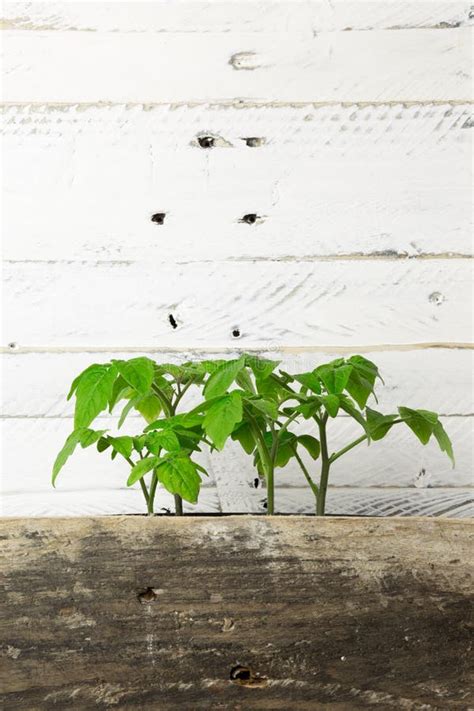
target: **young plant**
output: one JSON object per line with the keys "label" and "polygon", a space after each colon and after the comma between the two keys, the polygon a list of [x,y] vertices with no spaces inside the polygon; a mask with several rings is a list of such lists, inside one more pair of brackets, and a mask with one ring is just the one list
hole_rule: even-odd
{"label": "young plant", "polygon": [[[90,365],[72,383],[68,399],[75,395],[74,429],[54,462],[52,480],[53,486],[60,471],[77,446],[87,447],[96,444],[99,453],[110,449],[113,460],[118,454],[125,459],[131,468],[128,485],[139,482],[147,505],[147,511],[153,514],[155,495],[158,482],[174,495],[176,514],[182,514],[182,499],[195,503],[198,497],[201,479],[200,474],[204,469],[191,458],[192,453],[199,450],[199,443],[204,437],[201,427],[201,418],[175,414],[183,397],[191,386],[200,382],[202,377],[194,364],[157,364],[144,356],[127,360],[113,360],[108,363]],[[104,430],[95,430],[90,428],[91,423],[105,411],[112,412],[119,402],[126,400],[117,425],[119,429],[131,411],[138,411],[148,423],[153,422],[161,415],[160,425],[151,431],[147,429],[135,436],[111,436]],[[148,474],[150,479],[147,486],[144,476]]]}
{"label": "young plant", "polygon": [[319,453],[319,442],[310,435],[296,435],[288,429],[300,414],[296,410],[287,414],[281,409],[284,402],[300,398],[287,383],[288,378],[274,372],[279,363],[243,353],[239,359],[228,361],[208,361],[200,365],[207,372],[203,392],[205,401],[194,410],[205,413],[203,428],[216,449],[222,449],[229,436],[240,444],[247,454],[253,454],[255,465],[260,476],[265,479],[267,490],[267,514],[274,514],[275,469],[286,465],[300,444],[315,458]]}
{"label": "young plant", "polygon": [[[371,442],[383,439],[395,425],[402,424],[408,426],[422,444],[426,445],[433,435],[442,451],[446,453],[454,465],[454,456],[451,442],[436,413],[425,410],[418,410],[400,406],[397,414],[383,414],[367,406],[367,402],[370,396],[375,396],[374,389],[377,378],[381,379],[376,364],[359,355],[355,355],[347,359],[340,358],[317,367],[312,371],[292,376],[285,374],[289,381],[300,384],[300,402],[294,407],[286,408],[287,414],[300,413],[305,419],[314,421],[318,438],[321,462],[319,475],[315,481],[295,449],[295,456],[316,499],[316,515],[325,515],[326,498],[330,469],[333,463],[348,452],[363,443],[371,444]],[[353,418],[362,428],[363,434],[337,451],[330,453],[327,428],[328,420],[337,416],[341,411]]]}

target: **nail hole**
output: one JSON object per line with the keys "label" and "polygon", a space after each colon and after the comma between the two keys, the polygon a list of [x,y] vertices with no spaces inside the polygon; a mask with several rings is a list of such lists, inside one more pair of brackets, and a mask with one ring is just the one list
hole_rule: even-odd
{"label": "nail hole", "polygon": [[436,292],[431,293],[429,297],[429,301],[437,306],[439,306],[445,301],[445,297],[441,293],[436,291]]}
{"label": "nail hole", "polygon": [[230,679],[233,681],[237,680],[246,681],[250,680],[252,674],[250,668],[245,666],[239,665],[235,665],[237,666],[232,667],[230,671]]}
{"label": "nail hole", "polygon": [[152,215],[151,220],[153,222],[159,225],[163,225],[165,219],[166,213],[156,213]]}
{"label": "nail hole", "polygon": [[15,342],[12,342],[8,343],[8,348],[11,350],[16,350],[18,348],[18,344]]}
{"label": "nail hole", "polygon": [[157,596],[152,588],[148,587],[146,590],[138,595],[138,599],[141,604],[150,604],[156,601],[157,597]]}
{"label": "nail hole", "polygon": [[254,213],[248,213],[250,214],[245,214],[241,219],[240,221],[245,223],[248,224],[255,224],[258,218],[258,215]]}
{"label": "nail hole", "polygon": [[262,146],[265,141],[265,139],[264,138],[254,137],[245,137],[247,138],[243,138],[243,139],[248,147],[258,147]]}
{"label": "nail hole", "polygon": [[198,138],[198,142],[201,148],[210,148],[214,147],[215,143],[215,138],[211,136],[201,136],[199,137]]}
{"label": "nail hole", "polygon": [[238,328],[234,328],[232,331],[232,336],[235,338],[239,338],[241,335],[240,329]]}
{"label": "nail hole", "polygon": [[258,489],[257,488],[259,487],[260,481],[258,477],[254,479],[254,488]]}
{"label": "nail hole", "polygon": [[168,318],[169,322],[173,329],[176,329],[178,326],[178,324],[176,320],[173,315],[174,314],[169,314]]}

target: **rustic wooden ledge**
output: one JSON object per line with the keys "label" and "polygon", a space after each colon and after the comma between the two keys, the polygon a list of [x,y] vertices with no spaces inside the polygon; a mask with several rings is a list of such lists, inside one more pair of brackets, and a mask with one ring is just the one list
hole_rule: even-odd
{"label": "rustic wooden ledge", "polygon": [[1,669],[2,709],[29,711],[40,709],[226,709],[338,709],[467,709],[474,704],[468,669],[473,522],[435,519],[380,519],[284,517],[156,518],[119,516],[107,518],[5,519],[0,522],[5,593],[2,597]]}

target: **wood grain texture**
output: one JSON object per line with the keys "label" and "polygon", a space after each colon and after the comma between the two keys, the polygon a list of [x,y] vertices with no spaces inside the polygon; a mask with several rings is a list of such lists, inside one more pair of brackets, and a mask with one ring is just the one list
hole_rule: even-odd
{"label": "wood grain texture", "polygon": [[413,28],[420,27],[434,27],[442,29],[470,24],[470,4],[463,1],[421,1],[385,0],[381,2],[362,2],[358,0],[313,0],[296,2],[292,0],[262,0],[244,3],[244,12],[242,2],[214,0],[190,0],[170,3],[166,0],[156,0],[152,3],[139,1],[129,2],[4,2],[2,8],[3,28],[34,30],[66,30],[132,32],[296,32],[308,35],[322,31]]}
{"label": "wood grain texture", "polygon": [[[468,260],[366,262],[362,269],[352,261],[310,263],[220,263],[180,265],[143,263],[123,264],[6,264],[4,271],[4,294],[5,302],[4,339],[22,346],[136,346],[143,347],[145,338],[156,347],[235,347],[234,328],[240,329],[239,348],[253,346],[262,348],[290,346],[373,344],[381,343],[466,342],[471,338],[471,265]],[[173,330],[168,321],[171,312],[179,327]]]}
{"label": "wood grain texture", "polygon": [[[5,593],[2,602],[2,703],[9,709],[118,707],[144,710],[160,708],[234,709],[324,709],[403,708],[408,710],[467,709],[474,701],[469,666],[469,627],[472,610],[472,566],[467,563],[472,546],[473,522],[421,520],[383,520],[280,518],[175,519],[171,518],[116,517],[108,519],[5,520],[1,524]],[[250,669],[248,680],[232,681],[237,664]],[[140,603],[140,595],[150,588],[151,602]],[[184,570],[191,584],[182,585]]]}
{"label": "wood grain texture", "polygon": [[[4,258],[12,260],[153,260],[204,261],[223,259],[287,259],[350,255],[397,257],[442,254],[472,254],[470,169],[471,165],[471,111],[469,105],[435,104],[407,106],[252,107],[74,106],[8,106],[3,114],[4,156]],[[203,150],[196,139],[201,135],[216,136],[216,148]],[[254,226],[240,222],[243,215],[255,212],[260,218]],[[243,138],[258,137],[264,145],[250,149]],[[167,213],[162,227],[150,220],[155,212]]]}
{"label": "wood grain texture", "polygon": [[201,102],[243,99],[284,102],[369,101],[469,101],[471,97],[470,27],[443,30],[428,29],[388,31],[320,33],[315,36],[281,33],[194,33],[152,34],[58,31],[31,32],[8,30],[3,33],[5,52],[3,90],[4,102]]}
{"label": "wood grain texture", "polygon": [[[73,417],[73,401],[66,401],[66,396],[73,378],[93,362],[104,363],[111,359],[129,358],[135,355],[146,355],[159,363],[218,358],[230,359],[239,357],[241,352],[237,349],[219,352],[185,350],[181,351],[132,353],[122,352],[80,352],[50,353],[46,352],[28,353],[13,350],[0,356],[4,376],[3,389],[3,413],[5,417]],[[364,349],[365,355],[377,364],[384,379],[377,387],[377,396],[381,410],[388,412],[400,405],[430,409],[445,415],[474,415],[472,396],[474,354],[472,350],[436,348],[404,351]],[[280,361],[282,370],[298,373],[312,370],[318,365],[341,356],[339,351],[298,352],[296,348],[293,354],[280,351],[261,351],[260,356]],[[346,356],[359,352],[357,344],[351,344]],[[183,400],[183,407],[191,406],[193,398]]]}

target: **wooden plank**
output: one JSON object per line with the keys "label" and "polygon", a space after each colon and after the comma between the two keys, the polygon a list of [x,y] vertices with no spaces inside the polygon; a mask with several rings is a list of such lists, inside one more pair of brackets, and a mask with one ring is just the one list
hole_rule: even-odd
{"label": "wooden plank", "polygon": [[[331,483],[336,486],[369,487],[465,487],[473,484],[473,468],[472,417],[445,417],[443,422],[453,441],[457,465],[453,471],[449,461],[434,441],[423,448],[410,431],[399,427],[382,443],[374,443],[371,447],[361,446],[333,465],[331,472]],[[47,497],[55,495],[51,488],[51,472],[53,461],[73,427],[72,420],[51,418],[8,418],[1,421],[3,445],[3,464],[2,489],[4,494],[42,493]],[[107,454],[99,455],[93,446],[85,451],[79,448],[68,462],[57,483],[58,491],[95,491],[101,499],[105,490],[125,489],[129,470],[127,463],[119,459],[112,462]],[[218,488],[224,490],[228,511],[240,511],[242,491],[255,489],[256,473],[251,460],[236,444],[229,442],[223,453],[202,452],[197,458],[206,468],[210,476],[204,477],[203,486],[210,487],[218,480]],[[360,436],[360,429],[346,418],[342,418],[330,428],[329,443],[332,451],[336,451]],[[289,463],[285,470],[276,472],[277,485],[287,488],[305,486],[305,480],[298,466]],[[132,418],[120,433],[135,434],[141,433],[146,423],[140,418]],[[101,417],[96,427],[115,433],[117,420]],[[308,459],[307,463],[315,477],[319,476],[319,464]],[[283,497],[281,510],[285,511],[285,497]]]}
{"label": "wooden plank", "polygon": [[[442,420],[453,441],[457,464],[454,470],[446,456],[441,453],[436,442],[431,442],[425,447],[421,446],[412,433],[405,428],[394,429],[385,441],[361,446],[348,453],[331,467],[330,481],[332,486],[365,487],[468,487],[474,485],[473,466],[474,450],[472,440],[473,423],[472,418],[447,417]],[[245,493],[261,500],[265,495],[260,481],[256,487],[256,474],[252,464],[252,458],[244,454],[237,444],[229,441],[223,454],[212,456],[211,460],[214,477],[218,484],[222,500],[227,506],[224,510],[232,512],[241,511],[241,496]],[[361,436],[361,429],[346,418],[342,418],[329,427],[329,445],[331,452],[336,451]],[[277,470],[275,477],[277,484],[286,491],[292,488],[304,488],[306,484],[305,478],[297,465],[291,462],[282,470]],[[315,462],[303,455],[305,462],[318,482],[320,472],[320,462]],[[287,512],[286,494],[282,493],[278,511]],[[303,426],[292,430],[316,433],[309,428]],[[257,495],[251,491],[257,487]]]}
{"label": "wooden plank", "polygon": [[[4,441],[2,488],[4,493],[38,492],[51,493],[51,470],[55,457],[73,428],[72,419],[42,418],[5,418],[0,421]],[[56,485],[59,491],[99,491],[124,489],[130,470],[129,466],[121,457],[112,461],[108,453],[100,455],[94,446],[85,450],[79,448],[69,460]],[[96,429],[106,429],[112,434],[137,434],[142,432],[146,423],[140,416],[128,418],[122,429],[117,432],[117,418],[103,417],[98,420]],[[209,451],[204,450],[194,456],[208,471],[210,476],[203,478],[203,487],[211,487],[215,484]],[[23,444],[27,439],[29,444],[26,451]],[[22,452],[21,459],[18,452]]]}
{"label": "wooden plank", "polygon": [[[144,499],[140,489],[122,487],[113,488],[65,489],[38,491],[4,491],[0,503],[0,515],[6,517],[24,516],[29,517],[94,516],[127,514],[132,515],[145,513]],[[198,505],[192,505],[184,502],[184,513],[215,514],[221,511],[220,497],[216,486],[208,486],[202,489]],[[174,511],[174,497],[163,489],[156,492],[155,508],[156,514],[166,514]],[[447,496],[451,502],[452,497],[450,492]],[[453,500],[458,501],[459,495]]]}
{"label": "wooden plank", "polygon": [[[382,343],[467,342],[471,335],[471,321],[468,308],[460,309],[459,304],[470,304],[471,268],[469,260],[387,261],[365,262],[363,270],[354,268],[354,261],[302,263],[221,263],[181,265],[158,264],[7,264],[4,270],[5,316],[4,328],[5,340],[24,346],[98,346],[102,348],[136,346],[146,349],[145,338],[157,348],[236,347],[234,333],[240,333],[239,347],[327,346]],[[171,313],[179,325],[175,330],[168,321]]]}
{"label": "wooden plank", "polygon": [[[331,515],[377,516],[432,516],[448,518],[474,518],[474,496],[472,487],[466,488],[397,488],[329,487],[326,512]],[[113,489],[65,490],[59,489],[47,492],[29,491],[3,493],[0,504],[0,514],[5,517],[46,517],[113,515],[124,514],[144,514],[143,495],[134,487]],[[207,487],[203,489],[198,504],[194,506],[185,503],[185,512],[190,513],[264,513],[265,491],[253,490],[239,481],[235,485],[226,476],[217,488]],[[285,514],[314,514],[314,500],[308,488],[277,487],[278,512]],[[161,514],[173,509],[173,502],[167,492],[160,490],[157,494],[157,512]]]}
{"label": "wooden plank", "polygon": [[[285,258],[348,255],[420,256],[434,254],[472,254],[471,223],[469,105],[443,105],[289,108],[161,107],[7,107],[4,116],[4,229],[7,236],[3,258],[14,260],[148,260],[153,259],[189,261],[244,258]],[[195,137],[204,134],[215,135],[218,146],[210,151],[201,149]],[[249,149],[242,137],[259,137],[265,144]],[[243,214],[259,214],[256,225],[241,223]],[[153,213],[166,212],[163,226],[150,221]]]}
{"label": "wooden plank", "polygon": [[[474,492],[471,479],[468,487],[456,487],[372,486],[366,487],[359,485],[329,486],[327,496],[327,515],[377,516],[440,516],[454,518],[474,518]],[[223,513],[253,513],[264,514],[266,510],[266,494],[264,486],[254,487],[254,479],[246,469],[236,479],[228,474],[233,471],[216,466],[214,471]],[[276,513],[286,515],[315,514],[315,500],[308,486],[288,486],[281,484],[277,478],[275,497]],[[31,495],[26,492],[22,498],[6,493],[5,504],[12,515],[24,516],[33,515],[66,515],[69,509],[65,508],[63,513],[62,502],[55,501],[53,495]],[[74,495],[70,492],[63,493],[69,505],[74,505]],[[89,508],[75,506],[77,514],[88,514]],[[120,514],[124,509],[117,509]]]}
{"label": "wooden plank", "polygon": [[[439,708],[452,709],[466,708],[474,702],[468,661],[469,617],[472,607],[472,567],[467,563],[472,547],[473,522],[386,519],[380,520],[285,518],[229,518],[116,517],[105,519],[6,520],[0,523],[5,590],[2,603],[4,665],[2,672],[2,702],[8,710],[70,705],[79,710],[97,705],[141,709],[216,709],[225,707],[314,709],[341,708]],[[183,585],[183,573],[192,584]]]}
{"label": "wooden plank", "polygon": [[469,3],[456,0],[446,2],[385,0],[381,2],[365,2],[350,0],[336,0],[329,3],[316,0],[296,3],[292,0],[262,0],[251,2],[195,0],[171,3],[166,0],[156,0],[152,2],[4,2],[2,10],[4,28],[31,30],[70,30],[132,32],[281,32],[288,31],[309,34],[320,31],[382,29],[396,29],[414,27],[458,27],[469,23]]}
{"label": "wooden plank", "polygon": [[[387,412],[394,410],[397,406],[422,407],[447,415],[473,415],[472,389],[473,353],[470,349],[443,349],[433,348],[407,351],[374,350],[364,350],[365,355],[379,366],[385,384],[379,383],[377,393],[380,409]],[[139,354],[123,352],[87,352],[87,347],[84,352],[38,353],[15,351],[2,355],[3,389],[3,414],[7,417],[71,417],[73,412],[73,401],[66,402],[65,396],[74,377],[93,362],[107,362],[112,358],[129,358]],[[306,372],[341,355],[338,351],[291,353],[262,351],[261,356],[281,361],[281,369],[292,372]],[[204,351],[142,352],[158,362],[182,362],[189,360],[220,358],[230,359],[239,357],[240,353],[237,349],[223,352],[208,352]],[[346,354],[350,355],[357,352],[357,345],[351,344]],[[190,406],[193,400],[184,400],[184,407]]]}
{"label": "wooden plank", "polygon": [[160,103],[226,101],[236,99],[285,102],[355,102],[459,100],[469,101],[471,97],[470,28],[455,28],[442,31],[430,29],[387,31],[322,33],[310,37],[296,33],[201,33],[147,34],[102,32],[52,31],[30,32],[9,30],[2,33],[5,49],[3,96],[5,102],[156,102]]}

